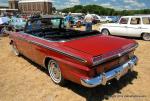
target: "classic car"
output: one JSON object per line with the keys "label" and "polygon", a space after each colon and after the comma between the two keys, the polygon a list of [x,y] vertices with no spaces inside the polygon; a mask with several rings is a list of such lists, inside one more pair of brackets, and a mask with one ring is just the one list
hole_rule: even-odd
{"label": "classic car", "polygon": [[112,17],[108,16],[101,16],[101,20],[100,18],[101,22],[112,22]]}
{"label": "classic car", "polygon": [[74,20],[72,21],[74,21],[74,25],[79,28],[80,27],[85,24],[84,21],[84,17],[82,16],[74,16]]}
{"label": "classic car", "polygon": [[119,21],[120,17],[121,16],[109,16],[107,17],[111,19],[111,21],[109,22],[116,23]]}
{"label": "classic car", "polygon": [[96,14],[90,14],[92,15],[94,20],[93,21],[94,24],[104,22],[112,22],[112,18],[108,16],[100,16]]}
{"label": "classic car", "polygon": [[92,23],[95,24],[102,22],[101,21],[100,19],[102,18],[100,16],[95,14],[91,14],[93,18],[93,19]]}
{"label": "classic car", "polygon": [[[126,39],[110,36],[102,35],[97,31],[93,31],[89,32],[70,29],[65,29],[64,24],[64,19],[60,17],[49,17],[47,18],[36,18],[28,20],[26,25],[24,31],[16,32],[11,32],[9,38],[10,36],[10,44],[15,55],[23,55],[30,59],[34,62],[44,67],[48,70],[50,77],[54,83],[61,85],[65,84],[65,81],[68,80],[82,85],[86,87],[95,87],[99,85],[106,85],[109,80],[114,79],[118,80],[123,76],[129,72],[133,71],[133,67],[137,64],[138,58],[133,54],[138,45],[138,43],[133,40]],[[60,24],[54,24],[57,22]]]}
{"label": "classic car", "polygon": [[114,35],[121,36],[136,37],[140,37],[144,39],[142,40],[150,41],[150,16],[146,16],[147,15],[143,16],[124,16],[120,18],[119,22],[115,23],[104,24],[101,26],[100,26],[99,30],[102,34],[107,35]]}
{"label": "classic car", "polygon": [[26,22],[27,21],[23,18],[12,17],[9,22],[9,30],[10,28],[14,31],[20,31],[24,29]]}
{"label": "classic car", "polygon": [[6,35],[6,29],[8,25],[9,19],[8,17],[0,17],[0,36],[2,36]]}
{"label": "classic car", "polygon": [[[84,21],[84,17],[82,16],[78,16],[80,15],[76,16],[78,15],[74,16],[72,16],[71,25],[72,27],[75,26],[78,28],[85,24]],[[64,25],[67,26],[67,21],[65,16],[64,21]]]}

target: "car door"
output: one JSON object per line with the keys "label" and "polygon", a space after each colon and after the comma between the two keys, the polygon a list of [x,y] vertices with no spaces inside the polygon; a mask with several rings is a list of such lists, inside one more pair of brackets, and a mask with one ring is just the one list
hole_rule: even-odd
{"label": "car door", "polygon": [[142,31],[142,23],[141,25],[142,22],[141,17],[131,17],[130,22],[127,29],[127,36],[138,37],[141,35]]}
{"label": "car door", "polygon": [[[51,50],[48,46],[54,47],[56,42],[54,42],[49,39],[49,40],[44,38],[44,36],[40,37],[42,36],[36,36],[37,33],[33,33],[35,34],[31,35],[30,40],[32,39],[34,41],[30,44],[32,44],[32,50],[34,51],[32,51],[34,55],[35,59],[34,61],[39,64],[42,65],[43,65],[44,59],[47,57],[44,57],[50,54],[53,55],[56,53],[52,51],[54,50]],[[41,23],[41,25],[44,29],[48,24],[48,26],[51,25],[51,28],[54,29],[60,29],[58,28],[63,27],[62,24],[63,19],[56,18],[52,19],[44,19],[46,20],[44,21],[41,20],[45,20],[43,19],[38,21],[41,21],[42,25]],[[53,32],[52,30],[49,30],[47,34],[48,35],[50,35],[50,32],[54,33]],[[43,34],[43,35],[45,34],[46,36],[46,33],[42,32]]]}
{"label": "car door", "polygon": [[112,26],[111,31],[112,36],[113,35],[122,36],[126,36],[127,32],[127,27],[129,22],[129,18],[127,17],[123,17],[125,18],[121,18],[119,22],[120,23],[118,23],[114,26]]}
{"label": "car door", "polygon": [[29,38],[29,35],[23,32],[23,31],[21,32],[14,32],[14,34],[16,38],[15,39],[15,43],[19,51],[20,53],[21,51],[21,55],[22,54],[31,59],[32,59],[33,54],[32,53],[32,49]]}

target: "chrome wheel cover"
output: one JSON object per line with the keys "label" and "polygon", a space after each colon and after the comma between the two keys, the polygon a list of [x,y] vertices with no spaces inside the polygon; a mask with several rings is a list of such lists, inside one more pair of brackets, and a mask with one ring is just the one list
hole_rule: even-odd
{"label": "chrome wheel cover", "polygon": [[105,35],[109,35],[109,34],[108,30],[104,29],[106,30],[102,30],[102,34]]}
{"label": "chrome wheel cover", "polygon": [[50,60],[48,67],[48,70],[51,78],[54,82],[58,84],[59,83],[61,82],[62,78],[61,71],[58,64],[53,60]]}
{"label": "chrome wheel cover", "polygon": [[143,34],[143,39],[147,41],[150,41],[150,33],[147,33]]}

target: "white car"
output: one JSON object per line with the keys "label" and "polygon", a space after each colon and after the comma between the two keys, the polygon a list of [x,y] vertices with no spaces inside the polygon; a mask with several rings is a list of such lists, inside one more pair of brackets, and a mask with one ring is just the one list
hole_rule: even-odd
{"label": "white car", "polygon": [[96,21],[97,23],[104,22],[112,22],[112,20],[113,19],[109,18],[109,16],[100,16],[96,14],[91,14]]}
{"label": "white car", "polygon": [[100,17],[101,22],[112,22],[112,19],[108,16],[101,16],[101,19]]}
{"label": "white car", "polygon": [[100,23],[101,21],[101,17],[99,15],[95,14],[91,14],[94,20],[93,24],[94,23]]}
{"label": "white car", "polygon": [[146,15],[144,16],[125,16],[121,17],[119,21],[116,23],[112,23],[104,24],[101,26],[100,26],[99,30],[102,34],[107,35],[113,35],[122,36],[137,37],[142,37],[144,40],[149,41],[150,41],[150,16]]}

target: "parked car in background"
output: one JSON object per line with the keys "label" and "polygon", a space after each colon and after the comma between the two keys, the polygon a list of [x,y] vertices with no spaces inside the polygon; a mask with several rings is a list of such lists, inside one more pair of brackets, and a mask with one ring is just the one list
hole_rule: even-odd
{"label": "parked car in background", "polygon": [[9,22],[9,27],[8,25],[9,29],[11,29],[13,31],[20,31],[24,29],[26,23],[26,19],[22,18],[12,17]]}
{"label": "parked car in background", "polygon": [[84,18],[85,17],[81,16],[77,15],[79,16],[74,16],[73,18],[73,22],[74,26],[78,27],[82,27],[80,26],[84,25]]}
{"label": "parked car in background", "polygon": [[[64,19],[59,17],[51,17],[49,18],[40,18],[32,19],[28,20],[26,25],[24,31],[16,32],[10,32],[10,44],[12,47],[13,51],[17,57],[20,53],[25,56],[44,67],[48,70],[50,77],[54,83],[62,85],[65,83],[65,80],[69,80],[82,85],[86,87],[95,87],[99,85],[104,85],[112,79],[119,79],[130,71],[133,71],[133,67],[136,65],[138,58],[133,54],[138,45],[134,40],[125,39],[116,37],[110,36],[101,35],[98,31],[93,31],[89,32],[70,29],[64,29]],[[101,42],[103,44],[97,44]]]}
{"label": "parked car in background", "polygon": [[0,17],[0,36],[6,35],[6,29],[8,25],[10,19],[7,17]]}
{"label": "parked car in background", "polygon": [[96,24],[101,22],[101,19],[100,21],[101,17],[99,15],[95,14],[91,14],[93,18],[93,24]]}
{"label": "parked car in background", "polygon": [[96,14],[90,14],[92,15],[94,19],[93,22],[94,24],[99,23],[108,22],[112,22],[112,18],[109,16],[100,16]]}
{"label": "parked car in background", "polygon": [[102,34],[109,35],[125,36],[132,37],[141,37],[144,39],[142,40],[150,41],[150,16],[124,16],[122,17],[121,17],[118,23],[114,23],[104,24],[101,26],[100,26],[99,30]]}
{"label": "parked car in background", "polygon": [[112,18],[109,16],[101,16],[100,21],[103,22],[112,22]]}
{"label": "parked car in background", "polygon": [[[79,15],[74,15],[76,16],[72,16],[71,25],[72,27],[75,26],[78,28],[85,24],[84,21],[84,17]],[[64,22],[66,26],[67,24],[67,22],[65,17],[64,16]]]}
{"label": "parked car in background", "polygon": [[119,21],[120,17],[121,16],[109,16],[107,17],[111,19],[111,21],[109,22],[115,23]]}

